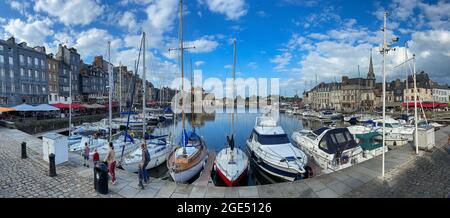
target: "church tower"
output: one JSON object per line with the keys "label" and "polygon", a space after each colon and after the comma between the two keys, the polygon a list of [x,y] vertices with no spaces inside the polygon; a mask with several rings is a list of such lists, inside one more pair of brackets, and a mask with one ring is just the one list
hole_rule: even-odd
{"label": "church tower", "polygon": [[367,78],[369,84],[367,85],[370,87],[374,87],[375,80],[375,76],[373,67],[372,54],[372,49],[371,51],[370,58],[369,69],[368,73]]}

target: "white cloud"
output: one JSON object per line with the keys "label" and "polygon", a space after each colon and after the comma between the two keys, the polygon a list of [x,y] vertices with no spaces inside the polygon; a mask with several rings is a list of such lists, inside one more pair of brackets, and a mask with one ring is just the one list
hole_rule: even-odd
{"label": "white cloud", "polygon": [[103,8],[97,1],[93,0],[61,0],[57,1],[53,0],[37,0],[33,9],[37,12],[44,12],[54,17],[58,18],[60,22],[66,25],[85,25],[89,24],[93,21],[103,12]]}
{"label": "white cloud", "polygon": [[196,67],[200,67],[200,66],[205,64],[205,62],[203,61],[196,61],[195,64]]}
{"label": "white cloud", "polygon": [[232,69],[232,65],[225,65],[224,68],[227,69]]}
{"label": "white cloud", "polygon": [[247,15],[248,10],[246,5],[245,0],[199,0],[197,1],[201,4],[205,4],[207,5],[209,10],[215,13],[217,13],[224,14],[228,20],[237,20],[243,16]]}
{"label": "white cloud", "polygon": [[105,30],[101,29],[93,28],[86,31],[80,33],[75,37],[76,41],[74,45],[83,58],[87,58],[99,55],[106,57],[107,53],[107,45],[108,41],[111,41],[111,50],[112,54],[111,55],[113,59],[114,54],[117,49],[121,47],[123,43],[120,39],[116,39]]}
{"label": "white cloud", "polygon": [[286,68],[289,64],[292,58],[292,54],[288,52],[284,52],[284,53],[280,55],[276,55],[275,57],[270,60],[270,62],[276,64],[276,66],[272,69],[277,72],[282,72],[286,71]]}
{"label": "white cloud", "polygon": [[253,69],[253,70],[258,68],[258,66],[256,62],[250,62],[247,64],[247,68],[252,69]]}
{"label": "white cloud", "polygon": [[214,51],[219,45],[219,43],[211,38],[214,38],[206,36],[199,39],[192,41],[188,41],[187,40],[186,45],[195,47],[195,49],[188,50],[190,51],[188,52],[195,53],[208,53]]}
{"label": "white cloud", "polygon": [[39,20],[35,20],[23,21],[20,19],[10,19],[4,27],[5,32],[13,36],[22,41],[24,41],[33,46],[43,45],[45,42],[47,37],[53,34],[52,26],[53,24],[49,19]]}
{"label": "white cloud", "polygon": [[26,10],[30,7],[30,3],[25,1],[8,0],[7,1],[11,8],[16,10],[20,12],[22,14],[26,14]]}
{"label": "white cloud", "polygon": [[137,23],[135,14],[129,11],[125,11],[127,12],[124,12],[118,22],[119,25],[123,27],[127,27],[129,31],[134,32],[136,32],[137,28],[138,28],[138,24]]}

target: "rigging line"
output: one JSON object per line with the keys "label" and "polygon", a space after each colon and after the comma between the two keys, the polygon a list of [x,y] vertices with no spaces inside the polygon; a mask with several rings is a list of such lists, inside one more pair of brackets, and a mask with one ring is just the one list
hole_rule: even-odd
{"label": "rigging line", "polygon": [[[124,143],[126,142],[127,134],[128,134],[129,126],[130,119],[132,106],[133,106],[134,96],[136,90],[136,86],[134,85],[133,87],[133,91],[130,105],[128,110],[128,114],[127,123],[125,130]],[[135,75],[133,78],[133,84],[137,84],[136,83],[136,82],[138,75],[139,64],[140,56],[143,44],[143,38],[142,38],[140,47],[138,55],[138,59],[135,65]],[[122,163],[126,144],[124,144],[124,145],[122,148],[120,164]]]}

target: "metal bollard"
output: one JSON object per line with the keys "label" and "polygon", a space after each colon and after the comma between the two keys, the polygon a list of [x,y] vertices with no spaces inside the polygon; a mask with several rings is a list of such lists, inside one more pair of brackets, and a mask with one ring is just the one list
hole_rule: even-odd
{"label": "metal bollard", "polygon": [[26,142],[22,142],[21,145],[21,157],[22,159],[26,159],[27,157],[26,146]]}
{"label": "metal bollard", "polygon": [[55,154],[51,153],[49,156],[49,176],[52,177],[56,176],[56,172],[55,159]]}

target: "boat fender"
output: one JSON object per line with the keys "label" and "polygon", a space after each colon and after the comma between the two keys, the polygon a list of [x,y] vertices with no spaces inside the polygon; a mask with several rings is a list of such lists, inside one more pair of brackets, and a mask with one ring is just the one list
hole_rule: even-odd
{"label": "boat fender", "polygon": [[312,178],[314,176],[313,171],[311,167],[307,165],[307,166],[304,167],[305,171],[304,175],[306,179],[307,178]]}

